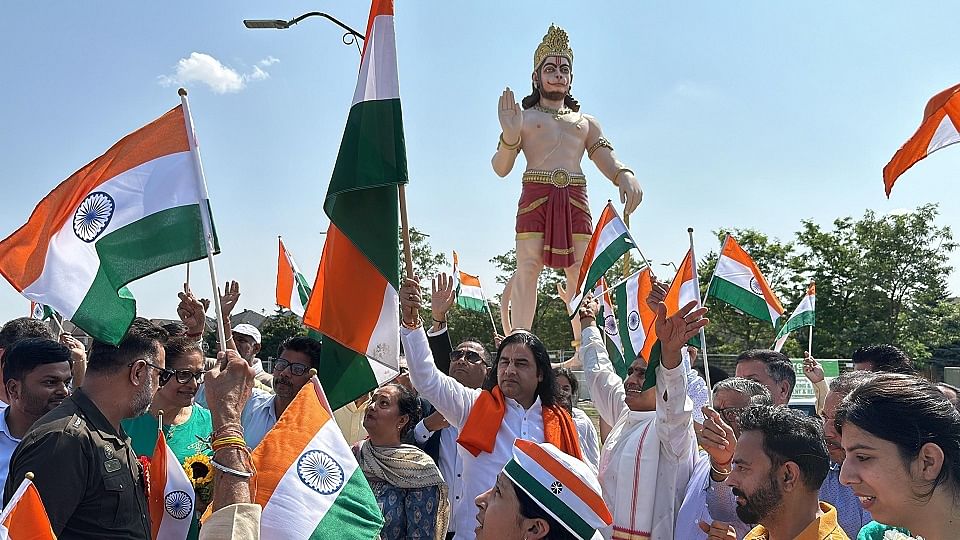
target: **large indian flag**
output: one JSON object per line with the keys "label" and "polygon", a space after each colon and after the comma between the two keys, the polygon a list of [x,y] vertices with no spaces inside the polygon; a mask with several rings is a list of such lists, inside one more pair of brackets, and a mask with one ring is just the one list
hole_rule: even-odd
{"label": "large indian flag", "polygon": [[773,350],[780,352],[791,332],[805,326],[815,326],[816,321],[815,308],[815,300],[816,294],[815,283],[811,283],[808,288],[804,296],[787,321],[778,332]]}
{"label": "large indian flag", "polygon": [[616,211],[611,202],[608,202],[600,217],[582,260],[575,295],[569,303],[569,310],[572,316],[576,316],[584,295],[596,285],[604,274],[608,270],[619,260],[622,255],[636,246],[625,224]]}
{"label": "large indian flag", "polygon": [[304,316],[304,323],[325,335],[320,377],[334,410],[399,374],[399,211],[398,186],[408,182],[406,155],[400,102],[392,0],[373,0],[368,21],[357,86],[324,205],[330,224],[314,288]]}
{"label": "large indian flag", "polygon": [[115,344],[119,343],[136,314],[136,303],[126,284],[164,268],[203,258],[207,255],[200,206],[208,210],[206,197],[184,111],[182,104],[144,127],[126,136],[104,154],[76,172],[40,201],[26,224],[0,243],[0,273],[28,299],[51,307],[98,340]]}
{"label": "large indian flag", "polygon": [[768,285],[766,280],[753,260],[741,247],[731,235],[726,236],[707,294],[725,302],[746,314],[771,323],[775,328],[784,310],[780,302]]}
{"label": "large indian flag", "polygon": [[650,351],[656,339],[654,327],[656,315],[647,305],[646,301],[651,291],[651,269],[647,267],[631,276],[615,288],[615,295],[617,306],[617,319],[619,323],[619,333],[623,347],[623,355],[627,366],[639,356],[649,362]]}
{"label": "large indian flag", "polygon": [[369,540],[376,538],[383,524],[383,518],[374,495],[342,433],[330,414],[319,380],[315,377],[304,385],[273,427],[253,452],[252,457],[257,470],[255,502],[262,506],[260,529],[262,538],[282,540],[305,539]]}
{"label": "large indian flag", "polygon": [[279,248],[277,282],[276,289],[276,304],[286,308],[299,316],[303,316],[312,290],[290,253],[285,247],[281,239],[279,239]]}

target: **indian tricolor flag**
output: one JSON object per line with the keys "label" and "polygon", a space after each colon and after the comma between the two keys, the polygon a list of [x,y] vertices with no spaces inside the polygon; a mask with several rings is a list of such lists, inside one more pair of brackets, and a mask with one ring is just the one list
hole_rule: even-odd
{"label": "indian tricolor flag", "polygon": [[340,149],[324,205],[330,224],[314,288],[304,316],[304,323],[324,334],[322,381],[334,410],[399,374],[399,210],[398,185],[408,183],[407,165],[400,104],[392,0],[375,0],[371,7],[357,85]]}
{"label": "indian tricolor flag", "polygon": [[639,272],[635,273],[615,288],[615,296],[617,303],[617,318],[619,322],[619,332],[623,346],[623,353],[626,365],[630,364],[639,356],[650,362],[649,352],[656,340],[654,325],[657,316],[647,305],[646,301],[651,291],[651,271],[648,267]]}
{"label": "indian tricolor flag", "polygon": [[276,304],[288,309],[297,315],[303,317],[311,292],[311,288],[291,255],[284,245],[281,238],[279,241],[279,248],[277,282],[276,289]]}
{"label": "indian tricolor flag", "polygon": [[304,385],[273,427],[252,453],[257,472],[255,502],[262,506],[260,529],[262,539],[306,539],[369,540],[376,538],[384,522],[375,497],[354,456],[329,410],[319,380],[315,377]]}
{"label": "indian tricolor flag", "polygon": [[816,297],[815,283],[811,283],[808,288],[804,296],[787,321],[781,328],[776,337],[776,342],[773,349],[779,353],[791,332],[805,326],[815,326],[816,321],[815,310],[815,295]]}
{"label": "indian tricolor flag", "polygon": [[597,318],[598,324],[601,324],[606,338],[605,347],[615,371],[622,379],[626,378],[627,364],[624,359],[624,349],[615,310],[609,288],[605,279],[601,278],[594,292],[594,296],[600,300],[600,311]]}
{"label": "indian tricolor flag", "polygon": [[[701,302],[698,276],[694,251],[690,248],[678,269],[675,277],[671,283],[664,301],[667,311],[667,317],[672,316],[691,301],[697,301],[696,307],[700,307]],[[695,336],[689,342],[697,347],[701,347],[699,336]]]}
{"label": "indian tricolor flag", "polygon": [[40,201],[26,224],[0,243],[0,273],[28,299],[49,306],[100,341],[115,344],[119,343],[136,314],[136,303],[126,284],[162,269],[206,257],[201,207],[208,211],[206,194],[182,104],[144,127],[126,136],[104,154],[76,172]]}
{"label": "indian tricolor flag", "polygon": [[27,476],[13,495],[5,508],[0,513],[0,539],[23,540],[52,540],[56,539],[42,500],[36,487],[32,482],[33,474],[28,472]]}
{"label": "indian tricolor flag", "polygon": [[711,296],[723,301],[746,314],[761,320],[770,322],[775,328],[784,310],[781,304],[769,286],[766,280],[753,260],[741,247],[729,233],[724,242],[715,271],[706,295]]}
{"label": "indian tricolor flag", "polygon": [[608,201],[600,217],[590,241],[587,246],[581,265],[575,295],[571,300],[568,307],[571,314],[576,315],[586,291],[592,290],[606,271],[610,269],[620,258],[624,254],[636,246],[626,226],[617,213],[612,203]]}
{"label": "indian tricolor flag", "polygon": [[457,282],[456,288],[457,304],[463,308],[476,311],[483,311],[487,309],[487,306],[481,283],[478,276],[471,275],[464,272],[459,269],[458,254],[454,251],[453,253],[454,275]]}
{"label": "indian tricolor flag", "polygon": [[183,540],[189,532],[195,509],[195,493],[192,485],[177,457],[167,445],[161,429],[158,436],[154,451],[149,467],[149,508],[153,540]]}
{"label": "indian tricolor flag", "polygon": [[915,164],[941,148],[960,142],[960,83],[936,94],[927,104],[921,125],[915,133],[895,154],[891,160],[883,169],[883,174],[886,194],[889,198],[893,185],[898,177]]}

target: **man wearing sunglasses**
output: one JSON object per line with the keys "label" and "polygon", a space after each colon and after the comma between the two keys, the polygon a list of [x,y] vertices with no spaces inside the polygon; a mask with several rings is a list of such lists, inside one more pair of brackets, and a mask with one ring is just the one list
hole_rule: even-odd
{"label": "man wearing sunglasses", "polygon": [[241,415],[241,421],[247,446],[254,449],[277,421],[287,407],[291,403],[302,386],[310,380],[310,368],[319,369],[321,350],[321,343],[314,339],[303,336],[288,338],[279,346],[279,358],[273,363],[274,395],[255,388]]}
{"label": "man wearing sunglasses", "polygon": [[142,318],[136,318],[118,346],[94,341],[83,386],[65,399],[61,405],[38,420],[28,431],[12,456],[4,494],[4,503],[9,501],[28,471],[35,474],[34,482],[48,514],[55,536],[63,538],[117,538],[147,540],[151,539],[151,529],[144,489],[143,471],[120,424],[123,419],[138,416],[148,409],[165,367],[164,343],[167,338],[166,330]]}
{"label": "man wearing sunglasses", "polygon": [[735,377],[722,380],[714,385],[714,410],[704,407],[704,423],[697,435],[700,447],[681,507],[678,513],[676,537],[692,540],[704,540],[709,537],[697,524],[701,522],[708,524],[714,521],[732,525],[740,538],[753,527],[741,522],[736,514],[736,501],[729,487],[723,483],[730,468],[734,449],[730,443],[723,449],[717,442],[725,435],[729,436],[729,430],[738,437],[740,432],[738,417],[742,410],[751,405],[772,405],[772,398],[768,389],[757,381]]}

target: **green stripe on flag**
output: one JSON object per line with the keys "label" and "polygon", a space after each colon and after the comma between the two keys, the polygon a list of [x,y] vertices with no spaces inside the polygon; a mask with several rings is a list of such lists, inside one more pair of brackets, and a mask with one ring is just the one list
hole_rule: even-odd
{"label": "green stripe on flag", "polygon": [[302,274],[294,271],[294,277],[296,288],[296,292],[301,303],[301,306],[306,306],[309,300],[312,290]]}
{"label": "green stripe on flag", "polygon": [[397,290],[400,282],[398,185],[408,183],[408,177],[400,99],[357,102],[351,109],[324,205],[324,210],[330,219],[377,268]]}
{"label": "green stripe on flag", "polygon": [[706,296],[712,296],[751,316],[766,322],[772,322],[768,305],[764,297],[718,277],[714,277]]}
{"label": "green stripe on flag", "polygon": [[634,244],[627,235],[621,235],[608,245],[593,261],[589,267],[585,282],[582,285],[582,291],[586,292],[592,290],[607,271],[619,260],[622,255],[635,247]]}
{"label": "green stripe on flag", "polygon": [[95,245],[100,264],[97,274],[76,312],[71,318],[72,322],[98,340],[116,345],[121,341],[136,314],[136,301],[125,285],[135,280],[169,267],[206,257],[199,206],[195,204],[166,209],[143,218],[113,231],[99,239]]}
{"label": "green stripe on flag", "polygon": [[324,336],[321,352],[321,363],[318,372],[318,378],[326,391],[326,395],[332,409],[336,410],[377,387],[377,380],[369,364],[370,360],[364,355],[356,352],[340,344],[328,336]]}
{"label": "green stripe on flag", "polygon": [[511,477],[514,482],[538,502],[546,507],[549,512],[573,530],[579,538],[591,538],[596,531],[580,516],[558,497],[527,472],[514,460],[510,460],[504,468],[504,472]]}
{"label": "green stripe on flag", "polygon": [[628,358],[630,364],[635,360],[639,353],[633,350],[632,342],[629,336],[629,323],[628,302],[626,290],[626,281],[615,287],[614,294],[616,301],[617,319],[620,339],[623,349],[623,360],[626,364]]}
{"label": "green stripe on flag", "polygon": [[[600,330],[604,338],[605,349],[617,375],[624,381],[627,376],[627,365],[619,349],[615,344],[612,337],[607,334],[606,327],[607,315],[602,303],[601,305],[597,320],[598,325],[600,325]],[[618,328],[618,332],[621,330]]]}
{"label": "green stripe on flag", "polygon": [[309,539],[324,540],[332,538],[339,540],[369,540],[376,538],[384,523],[384,519],[375,497],[359,466],[348,480],[329,509],[323,517]]}
{"label": "green stripe on flag", "polygon": [[471,297],[463,296],[458,296],[456,302],[459,306],[465,309],[477,311],[485,311],[486,307],[486,304],[483,300]]}
{"label": "green stripe on flag", "polygon": [[814,310],[808,310],[794,315],[783,325],[777,334],[775,339],[778,339],[788,333],[805,326],[815,326],[816,319]]}

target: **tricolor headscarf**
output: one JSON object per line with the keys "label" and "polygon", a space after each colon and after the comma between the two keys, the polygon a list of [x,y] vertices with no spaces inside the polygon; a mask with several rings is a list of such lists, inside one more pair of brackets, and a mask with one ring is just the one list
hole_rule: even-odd
{"label": "tricolor headscarf", "polygon": [[514,484],[579,540],[601,539],[598,530],[612,524],[612,516],[602,498],[600,485],[596,476],[588,465],[566,454],[550,443],[536,443],[518,438],[514,445],[512,458],[504,467],[503,472]]}

